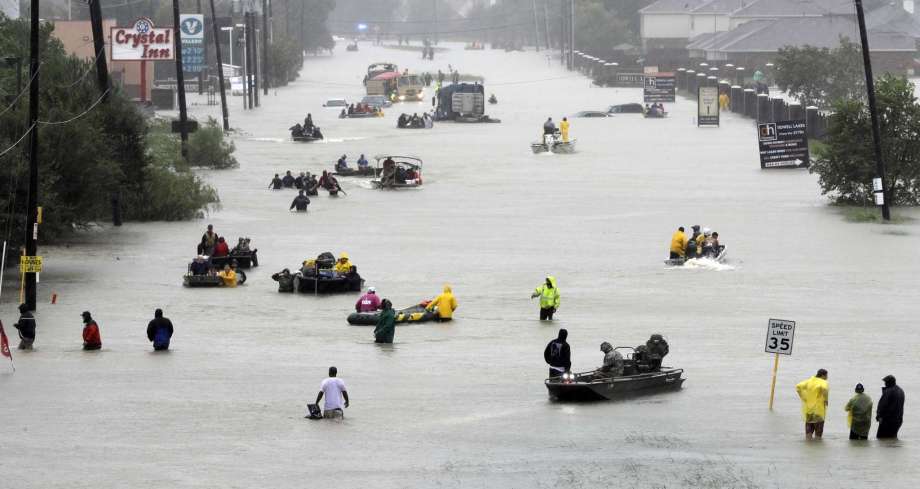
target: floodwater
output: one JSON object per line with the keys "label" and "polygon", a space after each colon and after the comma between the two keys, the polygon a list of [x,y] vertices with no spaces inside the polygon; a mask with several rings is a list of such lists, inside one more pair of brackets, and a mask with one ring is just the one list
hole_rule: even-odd
{"label": "floodwater", "polygon": [[[415,53],[361,45],[361,52],[308,59],[299,81],[263,97],[261,109],[243,113],[239,96],[229,100],[240,169],[202,173],[220,192],[223,208],[196,222],[134,224],[85,232],[68,246],[42,246],[47,271],[41,276],[36,352],[14,352],[17,372],[0,374],[0,486],[14,488],[167,487],[171,488],[330,487],[419,488],[776,487],[912,487],[919,476],[920,431],[912,400],[918,391],[916,318],[920,315],[916,259],[920,228],[913,218],[894,225],[852,224],[820,196],[815,177],[803,171],[760,171],[752,122],[726,114],[720,129],[695,128],[695,103],[680,99],[663,121],[633,115],[572,121],[578,154],[534,156],[529,148],[545,119],[642,99],[639,89],[600,89],[535,52],[465,51],[458,45],[426,62]],[[358,98],[366,64],[386,59],[413,70],[454,68],[482,76],[501,104],[486,109],[503,124],[470,125],[438,124],[431,130],[396,130],[397,105],[382,119],[338,120],[336,110],[320,107],[326,97]],[[666,363],[687,369],[684,390],[627,401],[571,405],[547,400],[542,349],[561,326],[569,329],[575,370],[591,370],[603,360],[598,344],[637,345],[659,331],[672,345]],[[461,303],[453,324],[400,326],[393,346],[375,345],[370,328],[345,324],[357,295],[322,297],[278,294],[269,274],[324,251],[347,251],[369,283],[399,308],[436,295],[447,281]],[[425,188],[399,192],[371,190],[363,180],[342,179],[347,197],[315,197],[307,215],[287,212],[293,192],[266,190],[273,172],[322,171],[344,152],[352,163],[361,154],[415,154],[424,159]],[[259,250],[261,266],[237,289],[185,289],[180,278],[207,223],[231,240],[247,235]],[[857,381],[877,400],[882,376],[895,373],[910,399],[900,442],[848,443],[844,405]],[[729,251],[726,266],[667,269],[663,264],[674,228],[698,223],[718,231]],[[824,442],[804,443],[794,383],[826,367],[832,389]],[[338,367],[352,398],[343,423],[302,419],[330,364]],[[771,316],[798,321],[793,356],[781,358],[774,409],[767,410],[773,357],[763,352],[766,323]],[[557,276],[563,301],[555,322],[540,323],[530,294],[547,273]],[[151,354],[144,327],[158,306],[177,326],[171,353]],[[310,145],[288,142],[286,129],[310,111],[329,141]],[[80,312],[88,308],[100,322],[104,351],[80,352]],[[1,318],[13,334],[15,281],[7,279]],[[196,95],[190,97],[194,117],[219,112]]]}

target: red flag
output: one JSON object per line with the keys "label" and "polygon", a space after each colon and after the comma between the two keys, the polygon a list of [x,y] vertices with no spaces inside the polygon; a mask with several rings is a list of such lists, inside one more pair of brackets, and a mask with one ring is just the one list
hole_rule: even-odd
{"label": "red flag", "polygon": [[2,321],[0,321],[0,353],[4,356],[9,358],[12,363],[12,357],[7,336],[3,328]]}

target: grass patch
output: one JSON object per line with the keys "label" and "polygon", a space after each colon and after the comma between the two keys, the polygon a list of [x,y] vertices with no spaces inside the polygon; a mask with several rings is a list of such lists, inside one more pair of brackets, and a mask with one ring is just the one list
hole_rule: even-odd
{"label": "grass patch", "polygon": [[899,214],[895,212],[891,212],[891,220],[886,222],[882,218],[880,208],[874,207],[856,207],[849,206],[845,207],[840,207],[840,211],[844,218],[847,222],[860,223],[898,224],[910,222],[913,218]]}

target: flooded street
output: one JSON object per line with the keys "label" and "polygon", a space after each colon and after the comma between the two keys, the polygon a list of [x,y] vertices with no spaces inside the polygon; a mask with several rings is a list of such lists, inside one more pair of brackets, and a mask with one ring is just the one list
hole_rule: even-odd
{"label": "flooded street", "polygon": [[[696,128],[696,104],[679,96],[667,119],[643,119],[639,114],[571,121],[579,152],[572,155],[532,155],[544,119],[641,100],[641,88],[598,88],[536,52],[465,51],[459,43],[423,62],[418,53],[364,45],[354,54],[341,43],[333,57],[308,58],[298,81],[262,97],[262,108],[243,113],[241,97],[228,98],[240,169],[201,173],[220,192],[221,208],[200,221],[132,224],[83,232],[67,247],[38,242],[46,263],[39,287],[36,351],[14,353],[16,374],[0,373],[0,475],[8,488],[298,488],[302,487],[455,488],[739,487],[743,488],[912,487],[920,472],[920,418],[912,401],[920,392],[916,322],[920,309],[916,256],[920,241],[920,211],[898,209],[895,213],[914,218],[890,225],[850,223],[820,195],[815,176],[803,171],[761,171],[752,121],[724,113],[721,128]],[[455,69],[485,77],[485,89],[500,100],[485,110],[502,124],[436,123],[433,130],[397,130],[399,112],[423,112],[429,103],[394,105],[382,119],[337,119],[338,109],[320,107],[326,98],[360,99],[367,64],[387,60],[414,71]],[[668,364],[687,370],[682,391],[617,402],[564,404],[548,401],[542,350],[560,327],[568,328],[574,370],[585,372],[602,364],[601,341],[632,347],[661,332],[671,344]],[[399,326],[395,345],[374,345],[372,328],[347,325],[357,294],[320,297],[279,293],[269,275],[325,251],[348,252],[362,276],[398,309],[434,297],[449,282],[460,304],[453,323]],[[344,152],[353,166],[359,154],[410,154],[424,159],[424,188],[405,191],[374,191],[366,180],[339,178],[347,197],[316,196],[307,215],[287,212],[295,192],[266,190],[273,173],[329,170]],[[182,288],[182,275],[208,222],[231,242],[246,235],[258,249],[260,266],[236,289]],[[895,374],[909,401],[901,442],[851,445],[843,407],[859,381],[877,403],[883,375]],[[729,255],[724,267],[665,268],[671,233],[695,223],[718,231]],[[794,384],[826,367],[831,393],[824,442],[805,443]],[[330,365],[337,366],[352,399],[344,423],[302,419]],[[773,357],[763,352],[766,323],[772,317],[798,321],[793,356],[781,358],[774,411],[767,410]],[[554,323],[541,322],[531,293],[548,273],[557,277],[563,301]],[[152,354],[144,329],[158,306],[177,328],[169,354]],[[291,143],[287,129],[310,112],[328,139],[314,144]],[[90,310],[102,329],[103,352],[80,351],[81,311]],[[0,314],[8,334],[15,336],[16,274],[9,269]],[[219,108],[192,94],[190,116],[219,115]]]}

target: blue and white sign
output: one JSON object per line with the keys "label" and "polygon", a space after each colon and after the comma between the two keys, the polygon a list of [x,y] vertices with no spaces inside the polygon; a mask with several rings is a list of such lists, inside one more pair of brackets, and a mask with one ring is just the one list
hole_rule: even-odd
{"label": "blue and white sign", "polygon": [[180,17],[180,25],[183,69],[188,73],[199,73],[205,69],[205,54],[204,35],[205,31],[204,16],[201,14],[182,14]]}

